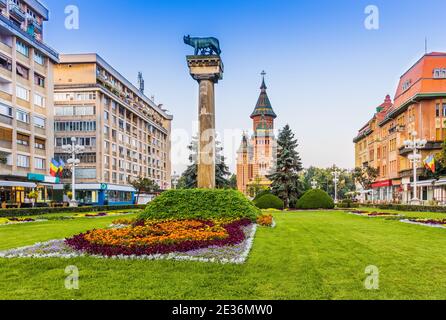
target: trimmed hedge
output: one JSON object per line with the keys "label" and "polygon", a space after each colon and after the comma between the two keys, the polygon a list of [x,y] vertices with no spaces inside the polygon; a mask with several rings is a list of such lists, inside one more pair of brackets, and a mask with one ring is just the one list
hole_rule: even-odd
{"label": "trimmed hedge", "polygon": [[260,191],[253,200],[254,201],[255,201],[264,196],[265,195],[273,194],[272,193],[270,189],[268,189],[266,190]]}
{"label": "trimmed hedge", "polygon": [[333,209],[335,206],[333,199],[324,191],[320,189],[313,189],[306,192],[298,201],[296,205],[297,209]]}
{"label": "trimmed hedge", "polygon": [[52,208],[48,207],[44,208],[30,208],[8,209],[0,209],[0,217],[17,217],[34,216],[46,214],[57,213],[76,213],[93,212],[104,211],[123,210],[140,209],[144,209],[147,205],[114,205],[112,206],[90,206],[80,207]]}
{"label": "trimmed hedge", "polygon": [[149,203],[145,211],[139,216],[138,220],[144,220],[149,219],[151,220],[177,218],[178,219],[208,219],[219,218],[240,219],[247,218],[254,221],[261,212],[258,208],[241,193],[235,190],[215,190],[193,189],[173,190],[166,191]]}
{"label": "trimmed hedge", "polygon": [[429,212],[446,213],[446,207],[442,206],[430,206],[414,205],[392,204],[364,204],[361,206],[380,209],[385,210],[408,211],[411,212]]}
{"label": "trimmed hedge", "polygon": [[283,200],[272,194],[265,194],[253,202],[259,209],[274,209],[283,210],[284,208],[284,204]]}

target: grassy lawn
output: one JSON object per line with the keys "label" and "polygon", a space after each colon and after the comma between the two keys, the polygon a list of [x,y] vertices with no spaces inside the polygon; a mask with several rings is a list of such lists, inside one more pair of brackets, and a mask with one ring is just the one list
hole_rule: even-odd
{"label": "grassy lawn", "polygon": [[[79,258],[70,260],[54,259],[38,260],[26,259],[0,260],[0,299],[446,299],[446,230],[406,224],[379,218],[370,219],[338,212],[274,212],[277,224],[275,229],[259,228],[248,262],[244,265],[223,265],[188,262],[158,261],[125,261]],[[79,219],[0,227],[0,250],[33,244],[37,242],[66,237],[89,229],[107,226],[115,217],[96,219]],[[380,273],[380,289],[375,291],[364,289],[365,268],[370,265],[378,266]],[[80,289],[71,291],[64,288],[65,268],[69,265],[76,265],[80,271]]]}

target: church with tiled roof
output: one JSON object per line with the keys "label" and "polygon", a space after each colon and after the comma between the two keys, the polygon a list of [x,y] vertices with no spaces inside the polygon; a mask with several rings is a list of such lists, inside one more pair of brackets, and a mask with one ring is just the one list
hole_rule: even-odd
{"label": "church with tiled roof", "polygon": [[262,83],[260,88],[261,92],[253,112],[250,117],[253,122],[253,133],[250,137],[246,132],[242,138],[242,142],[237,155],[237,179],[238,189],[246,195],[250,195],[250,186],[257,183],[267,188],[271,183],[267,177],[271,172],[273,168],[274,162],[275,139],[274,132],[274,122],[277,116],[273,108],[267,93],[267,87],[265,81],[266,72],[262,72]]}

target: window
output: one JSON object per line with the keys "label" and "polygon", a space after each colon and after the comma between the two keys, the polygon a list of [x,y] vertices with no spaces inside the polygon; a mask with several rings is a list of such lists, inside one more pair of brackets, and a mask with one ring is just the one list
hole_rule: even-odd
{"label": "window", "polygon": [[46,123],[45,119],[40,117],[34,116],[34,125],[37,127],[41,128],[45,128]]}
{"label": "window", "polygon": [[45,170],[45,159],[39,158],[34,158],[34,163],[35,169],[41,170]]}
{"label": "window", "polygon": [[2,104],[0,104],[0,114],[5,116],[12,117],[12,108],[6,105]]}
{"label": "window", "polygon": [[26,89],[22,87],[18,86],[16,86],[16,94],[17,98],[19,98],[26,101],[29,101],[29,90]]}
{"label": "window", "polygon": [[35,50],[34,57],[34,61],[37,63],[41,65],[44,65],[45,63],[45,58],[40,52],[36,51]]}
{"label": "window", "polygon": [[402,88],[403,92],[404,91],[408,90],[411,86],[412,82],[411,80],[407,80],[403,83]]}
{"label": "window", "polygon": [[56,121],[54,125],[55,127],[55,131],[62,132],[84,131],[96,131],[96,121],[62,121],[60,122]]}
{"label": "window", "polygon": [[446,77],[446,68],[436,68],[435,70],[434,68],[433,77],[436,79],[445,79]]}
{"label": "window", "polygon": [[446,117],[446,103],[443,103],[442,105],[443,117]]}
{"label": "window", "polygon": [[30,158],[27,156],[18,154],[17,157],[17,166],[23,168],[29,168],[30,164]]}
{"label": "window", "polygon": [[35,105],[40,107],[43,108],[45,107],[45,98],[42,96],[36,93],[34,95],[34,103]]}
{"label": "window", "polygon": [[12,71],[12,61],[9,57],[5,56],[2,54],[0,54],[0,67],[1,67],[9,71]]}
{"label": "window", "polygon": [[17,120],[25,123],[29,123],[30,121],[29,113],[25,112],[21,110],[17,110],[16,113],[16,118]]}
{"label": "window", "polygon": [[45,150],[45,140],[40,139],[36,138],[35,141],[35,147],[36,149]]}
{"label": "window", "polygon": [[27,57],[29,57],[29,47],[25,44],[19,40],[17,40],[16,44],[16,48],[17,52],[18,52],[22,54]]}
{"label": "window", "polygon": [[29,136],[24,135],[20,134],[17,134],[17,143],[18,145],[29,146]]}
{"label": "window", "polygon": [[39,86],[43,88],[45,87],[45,78],[42,76],[36,73],[34,75],[34,81],[35,85]]}
{"label": "window", "polygon": [[440,104],[436,104],[436,116],[437,118],[440,117]]}
{"label": "window", "polygon": [[21,76],[22,78],[29,79],[29,69],[19,64],[17,64],[16,67],[16,71],[17,75]]}

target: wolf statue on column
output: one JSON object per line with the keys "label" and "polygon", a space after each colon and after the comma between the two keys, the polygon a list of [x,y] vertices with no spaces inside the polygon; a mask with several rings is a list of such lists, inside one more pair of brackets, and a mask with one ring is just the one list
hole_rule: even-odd
{"label": "wolf statue on column", "polygon": [[213,37],[201,38],[196,37],[192,37],[189,35],[183,38],[185,44],[192,46],[195,50],[195,55],[216,55],[220,56],[221,52],[219,41],[219,40]]}

